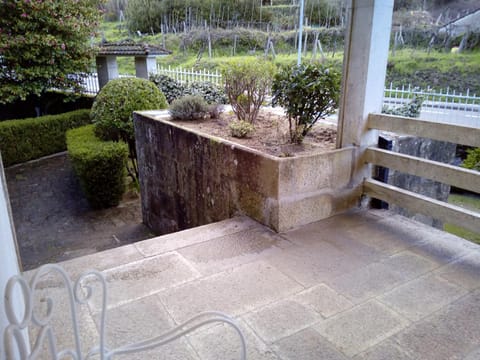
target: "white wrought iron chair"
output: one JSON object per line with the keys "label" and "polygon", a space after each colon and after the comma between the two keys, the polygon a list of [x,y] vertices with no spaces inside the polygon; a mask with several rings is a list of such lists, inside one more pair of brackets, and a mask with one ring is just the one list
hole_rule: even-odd
{"label": "white wrought iron chair", "polygon": [[[47,348],[51,358],[56,360],[69,357],[75,360],[85,360],[96,356],[103,360],[110,360],[116,355],[135,353],[156,348],[175,340],[207,324],[218,322],[226,323],[236,331],[240,339],[240,356],[242,360],[246,359],[246,346],[244,337],[240,329],[233,319],[222,313],[213,311],[201,313],[180,325],[158,336],[135,343],[126,345],[113,349],[107,347],[105,336],[107,296],[107,283],[103,274],[94,270],[85,272],[73,283],[63,268],[54,264],[48,264],[40,267],[29,281],[24,276],[18,275],[12,277],[7,284],[5,291],[5,310],[9,324],[5,329],[3,337],[6,359],[12,359],[15,354],[19,354],[21,359],[35,360],[39,357],[47,340]],[[73,327],[75,348],[71,349],[58,350],[54,333],[50,323],[53,315],[54,299],[47,297],[47,311],[43,318],[35,314],[34,303],[38,283],[43,275],[53,272],[58,274],[64,283],[68,296]],[[87,302],[93,295],[92,287],[85,280],[92,277],[100,281],[102,292],[102,306],[100,318],[99,344],[82,353],[78,321],[77,307]],[[37,338],[31,348],[26,342],[23,334],[32,323],[40,329]],[[14,299],[16,286],[20,287],[25,306],[22,318],[18,318],[15,312],[15,302],[20,299]]]}

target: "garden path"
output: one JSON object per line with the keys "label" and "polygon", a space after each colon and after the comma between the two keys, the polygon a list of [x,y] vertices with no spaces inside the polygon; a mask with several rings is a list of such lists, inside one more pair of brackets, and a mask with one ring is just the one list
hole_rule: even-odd
{"label": "garden path", "polygon": [[56,155],[17,165],[5,169],[11,205],[21,259],[24,269],[31,269],[45,263],[62,261],[108,249],[154,236],[142,222],[140,199],[136,196],[126,196],[118,207],[101,210],[92,210],[83,195],[66,152]]}

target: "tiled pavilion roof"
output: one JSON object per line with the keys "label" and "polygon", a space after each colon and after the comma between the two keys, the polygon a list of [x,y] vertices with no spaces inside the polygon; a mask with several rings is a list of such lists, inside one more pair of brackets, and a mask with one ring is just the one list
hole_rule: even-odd
{"label": "tiled pavilion roof", "polygon": [[99,50],[97,54],[101,56],[104,55],[130,56],[163,55],[168,55],[172,52],[161,47],[144,43],[137,43],[133,41],[123,41],[121,42],[104,42],[99,45]]}

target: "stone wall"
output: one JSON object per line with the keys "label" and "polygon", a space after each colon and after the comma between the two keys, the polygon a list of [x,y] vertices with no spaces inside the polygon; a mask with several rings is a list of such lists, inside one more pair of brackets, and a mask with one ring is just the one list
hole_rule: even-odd
{"label": "stone wall", "polygon": [[315,155],[287,158],[277,158],[222,139],[188,130],[169,121],[166,113],[142,112],[135,114],[135,129],[140,177],[143,219],[145,224],[158,233],[163,234],[226,219],[237,213],[245,214],[277,231],[281,231],[330,216],[355,206],[360,196],[360,189],[351,189],[353,147]]}

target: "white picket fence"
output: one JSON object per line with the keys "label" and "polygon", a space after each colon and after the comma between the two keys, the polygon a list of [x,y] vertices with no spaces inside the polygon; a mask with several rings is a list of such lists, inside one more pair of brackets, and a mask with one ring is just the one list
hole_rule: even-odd
{"label": "white picket fence", "polygon": [[210,71],[206,69],[200,70],[180,68],[171,68],[169,65],[168,68],[157,65],[157,74],[160,74],[168,76],[181,83],[204,82],[208,82],[220,85],[222,84],[222,77],[218,70]]}
{"label": "white picket fence", "polygon": [[[157,68],[157,74],[165,75],[181,83],[204,82],[209,82],[218,85],[222,85],[222,75],[218,70],[212,71],[206,69],[200,70],[180,68],[172,68],[171,66],[165,67],[158,65]],[[98,73],[90,73],[85,79],[83,84],[86,94],[96,95],[99,92]],[[134,77],[134,75],[121,74],[119,77]]]}
{"label": "white picket fence", "polygon": [[471,94],[469,89],[464,93],[448,89],[433,90],[432,88],[423,89],[415,87],[410,84],[408,86],[404,85],[401,87],[393,87],[392,83],[384,89],[384,104],[389,105],[399,105],[404,103],[416,96],[421,96],[423,99],[422,108],[432,108],[456,110],[479,112],[480,110],[480,97],[475,94]]}

